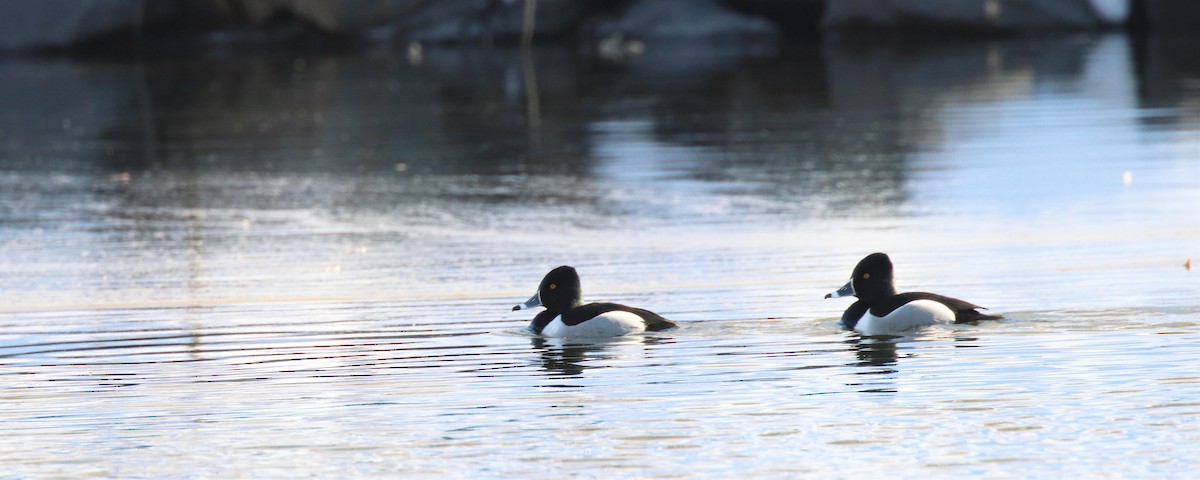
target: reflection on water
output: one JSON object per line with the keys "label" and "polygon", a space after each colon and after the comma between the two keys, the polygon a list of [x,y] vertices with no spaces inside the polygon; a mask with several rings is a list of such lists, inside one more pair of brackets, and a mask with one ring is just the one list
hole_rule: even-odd
{"label": "reflection on water", "polygon": [[[859,361],[858,366],[886,367],[895,365],[899,357],[898,347],[894,337],[890,339],[885,338],[881,339],[865,337],[855,339],[847,343],[854,346],[856,355]],[[877,370],[869,373],[895,373],[895,370],[888,369],[886,370]]]}
{"label": "reflection on water", "polygon": [[591,364],[602,363],[606,360],[618,358],[638,352],[647,360],[653,359],[653,352],[661,346],[673,343],[669,338],[645,335],[623,338],[587,341],[536,337],[531,339],[532,346],[539,355],[542,363],[543,370],[553,377],[570,378],[578,378]]}
{"label": "reflection on water", "polygon": [[[1200,71],[1188,45],[1172,40],[1080,37],[941,45],[839,45],[705,55],[656,52],[618,64],[551,49],[532,52],[429,50],[419,65],[401,57],[224,57],[122,61],[14,58],[0,60],[0,415],[0,462],[20,476],[297,476],[564,476],[603,471],[606,476],[860,476],[903,471],[934,475],[1179,477],[1197,468],[1193,362],[1200,288],[1195,273],[1180,267],[1200,246]],[[976,301],[1005,316],[1002,322],[932,329],[896,338],[862,338],[835,325],[845,304],[821,300],[866,252],[892,253],[901,289],[933,291]],[[530,318],[508,309],[549,267],[576,265],[593,299],[644,306],[681,322],[680,330],[595,343],[542,339],[520,333]]]}

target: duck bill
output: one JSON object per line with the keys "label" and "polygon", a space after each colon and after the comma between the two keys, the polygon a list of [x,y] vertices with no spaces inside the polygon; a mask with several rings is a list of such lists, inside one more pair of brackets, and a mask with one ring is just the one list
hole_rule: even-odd
{"label": "duck bill", "polygon": [[528,309],[538,307],[543,305],[540,296],[540,292],[536,293],[525,302],[517,305],[512,308],[512,311],[518,311],[524,309]]}
{"label": "duck bill", "polygon": [[856,295],[853,285],[853,280],[847,282],[844,286],[837,290],[828,294],[824,297],[825,299],[852,296]]}

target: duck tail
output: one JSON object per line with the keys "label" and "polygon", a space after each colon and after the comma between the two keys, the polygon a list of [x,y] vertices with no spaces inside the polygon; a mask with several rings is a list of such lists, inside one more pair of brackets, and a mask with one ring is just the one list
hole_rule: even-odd
{"label": "duck tail", "polygon": [[999,315],[986,314],[974,309],[957,311],[956,314],[955,324],[976,324],[981,321],[991,321],[1003,319],[1003,316]]}
{"label": "duck tail", "polygon": [[662,331],[677,328],[677,324],[660,316],[652,313],[651,316],[645,316],[646,330],[655,332],[658,331]]}

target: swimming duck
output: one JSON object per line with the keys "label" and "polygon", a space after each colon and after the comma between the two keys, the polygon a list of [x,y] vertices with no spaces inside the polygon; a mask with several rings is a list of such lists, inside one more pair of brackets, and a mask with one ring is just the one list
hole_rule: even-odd
{"label": "swimming duck", "polygon": [[982,320],[994,320],[1002,317],[982,313],[977,310],[985,308],[965,301],[936,294],[921,292],[898,293],[893,283],[893,264],[885,253],[873,253],[860,261],[854,269],[850,281],[836,291],[826,295],[825,299],[855,295],[859,299],[845,311],[841,321],[844,326],[866,335],[877,335],[899,332],[922,326],[949,323],[973,323]]}
{"label": "swimming duck", "polygon": [[561,266],[550,271],[541,282],[536,293],[526,302],[512,307],[513,311],[543,306],[547,309],[536,315],[528,327],[534,333],[549,337],[566,337],[579,338],[612,337],[647,331],[658,331],[674,328],[676,324],[650,311],[613,303],[595,303],[583,304],[579,278],[575,269],[569,266]]}

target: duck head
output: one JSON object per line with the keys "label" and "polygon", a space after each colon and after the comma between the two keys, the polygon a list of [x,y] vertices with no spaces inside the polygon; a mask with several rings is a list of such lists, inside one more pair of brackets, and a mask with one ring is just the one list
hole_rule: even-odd
{"label": "duck head", "polygon": [[579,278],[575,269],[569,266],[560,266],[548,272],[541,282],[536,293],[524,303],[514,306],[513,311],[543,306],[550,312],[562,313],[582,304],[582,293]]}
{"label": "duck head", "polygon": [[854,296],[869,303],[892,296],[897,293],[894,286],[893,267],[889,257],[883,253],[874,253],[862,259],[855,267],[851,278],[845,285],[836,291],[826,295],[825,299],[848,296]]}

